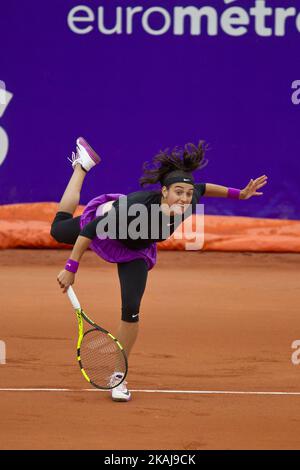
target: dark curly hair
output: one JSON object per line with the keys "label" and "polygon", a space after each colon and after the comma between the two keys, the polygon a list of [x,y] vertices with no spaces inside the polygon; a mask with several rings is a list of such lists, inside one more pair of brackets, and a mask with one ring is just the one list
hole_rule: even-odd
{"label": "dark curly hair", "polygon": [[149,162],[145,162],[143,165],[143,175],[139,180],[141,187],[148,185],[159,183],[162,185],[166,175],[173,171],[178,170],[184,171],[188,173],[191,173],[207,165],[208,161],[204,159],[205,154],[208,149],[208,145],[204,141],[200,141],[198,146],[191,143],[185,145],[184,148],[176,147],[171,151],[168,149],[161,151],[153,158],[152,162],[153,168],[149,168]]}

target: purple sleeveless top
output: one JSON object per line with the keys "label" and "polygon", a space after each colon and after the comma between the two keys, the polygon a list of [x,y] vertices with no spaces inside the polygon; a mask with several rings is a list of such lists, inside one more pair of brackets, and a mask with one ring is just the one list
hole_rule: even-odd
{"label": "purple sleeveless top", "polygon": [[[93,251],[104,260],[111,263],[122,263],[131,261],[137,259],[144,259],[147,264],[149,271],[153,268],[157,260],[157,244],[153,243],[147,248],[135,250],[130,249],[119,240],[115,240],[107,238],[105,239],[99,239],[97,236],[92,242],[90,246]],[[99,216],[103,215],[103,207],[107,202],[119,199],[124,194],[102,194],[89,202],[85,208],[80,221],[81,229],[87,224]]]}

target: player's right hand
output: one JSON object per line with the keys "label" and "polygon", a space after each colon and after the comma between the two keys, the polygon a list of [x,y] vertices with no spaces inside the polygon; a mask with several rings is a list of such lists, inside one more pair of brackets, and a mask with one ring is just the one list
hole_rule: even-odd
{"label": "player's right hand", "polygon": [[63,270],[58,274],[57,279],[57,280],[60,286],[63,291],[63,293],[66,293],[69,287],[74,284],[75,280],[75,274],[70,272],[66,270]]}

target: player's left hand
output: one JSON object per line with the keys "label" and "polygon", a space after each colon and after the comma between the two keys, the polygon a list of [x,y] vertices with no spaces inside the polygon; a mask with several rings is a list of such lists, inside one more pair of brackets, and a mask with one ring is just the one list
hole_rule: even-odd
{"label": "player's left hand", "polygon": [[264,175],[254,180],[252,179],[251,179],[248,185],[242,190],[241,189],[240,198],[241,199],[245,200],[250,198],[253,196],[259,196],[263,195],[263,192],[258,192],[258,190],[267,184],[267,179],[269,178],[265,175]]}

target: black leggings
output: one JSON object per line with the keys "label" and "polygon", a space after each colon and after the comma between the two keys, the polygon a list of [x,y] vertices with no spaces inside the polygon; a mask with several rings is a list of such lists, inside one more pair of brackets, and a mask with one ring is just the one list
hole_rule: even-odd
{"label": "black leggings", "polygon": [[[148,273],[148,268],[146,262],[142,259],[138,259],[123,263],[118,263],[118,273],[120,282],[122,303],[122,320],[131,323],[139,321],[139,313],[141,301],[145,290]],[[72,214],[65,212],[58,212],[51,226],[51,235],[57,242],[74,245],[80,233],[80,217],[73,218]]]}

